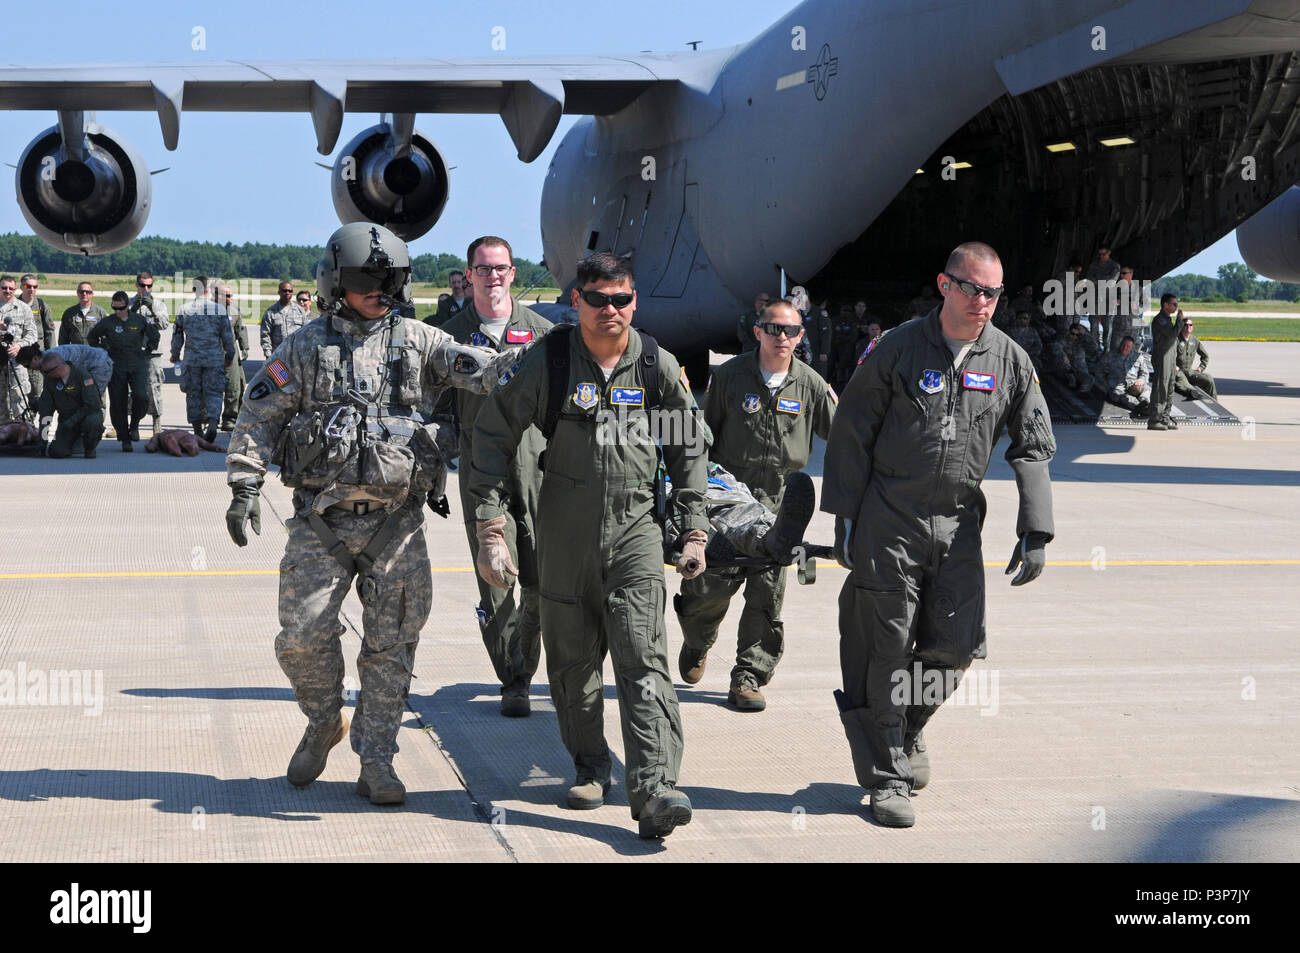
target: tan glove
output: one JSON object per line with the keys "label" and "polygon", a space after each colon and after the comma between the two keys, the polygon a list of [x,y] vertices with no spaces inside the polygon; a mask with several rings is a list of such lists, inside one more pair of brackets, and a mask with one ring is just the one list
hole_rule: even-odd
{"label": "tan glove", "polygon": [[676,563],[676,570],[686,579],[692,579],[704,572],[706,568],[705,550],[707,535],[703,529],[692,529],[682,536],[683,546],[682,552]]}
{"label": "tan glove", "polygon": [[496,588],[508,589],[512,587],[518,574],[518,570],[512,561],[505,535],[506,517],[502,515],[492,519],[478,522],[476,527],[478,546],[476,565],[477,570],[482,579]]}

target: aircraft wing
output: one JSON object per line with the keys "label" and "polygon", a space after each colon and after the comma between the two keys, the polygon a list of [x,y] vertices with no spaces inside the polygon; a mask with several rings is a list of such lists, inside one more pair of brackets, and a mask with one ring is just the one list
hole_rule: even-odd
{"label": "aircraft wing", "polygon": [[312,116],[321,155],[328,155],[335,147],[345,112],[408,113],[497,113],[501,116],[523,161],[532,161],[546,148],[562,114],[601,115],[618,111],[655,84],[678,83],[708,86],[731,51],[688,54],[547,57],[239,62],[187,65],[115,65],[36,67],[0,66],[0,110],[157,110],[168,150],[177,148],[181,111],[238,111],[307,112]]}
{"label": "aircraft wing", "polygon": [[1163,65],[1239,58],[1300,50],[1300,0],[1180,0],[1176,4],[1163,0],[1127,0],[1102,14],[1092,15],[1035,44],[996,60],[995,67],[1010,93],[1016,95],[1096,66]]}

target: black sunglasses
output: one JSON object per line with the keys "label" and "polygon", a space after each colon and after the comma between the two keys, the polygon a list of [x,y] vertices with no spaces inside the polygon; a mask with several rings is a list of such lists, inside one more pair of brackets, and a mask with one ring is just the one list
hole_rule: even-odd
{"label": "black sunglasses", "polygon": [[764,332],[770,336],[774,337],[778,337],[783,334],[790,338],[796,338],[803,330],[802,325],[796,325],[780,324],[773,322],[764,322],[759,325]]}
{"label": "black sunglasses", "polygon": [[590,306],[597,309],[602,309],[612,303],[615,308],[620,310],[626,307],[632,302],[634,294],[630,292],[623,292],[608,294],[592,290],[584,290],[580,292],[580,297]]}
{"label": "black sunglasses", "polygon": [[970,297],[975,297],[977,293],[982,294],[989,300],[996,300],[1005,290],[1005,286],[990,287],[982,286],[970,281],[959,278],[945,271],[944,275],[952,280],[963,293]]}

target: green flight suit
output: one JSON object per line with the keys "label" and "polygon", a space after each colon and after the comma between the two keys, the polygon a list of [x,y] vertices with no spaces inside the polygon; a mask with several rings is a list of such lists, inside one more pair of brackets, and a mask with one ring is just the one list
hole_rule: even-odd
{"label": "green flight suit", "polygon": [[[640,336],[631,333],[627,349],[607,380],[576,329],[554,331],[570,335],[568,377],[562,411],[548,448],[536,517],[542,629],[548,675],[562,739],[575,761],[577,781],[608,782],[611,766],[603,728],[603,661],[607,651],[613,661],[625,755],[627,797],[634,819],[649,799],[676,784],[682,752],[681,718],[667,659],[662,531],[655,520],[655,480],[659,459],[653,440],[611,439],[599,423],[645,398]],[[517,447],[528,425],[541,426],[546,418],[549,368],[544,346],[531,350],[480,409],[475,427],[470,485],[479,521],[505,514],[510,473]],[[673,483],[668,506],[683,529],[708,530],[704,501],[708,457],[688,453],[695,440],[664,441],[662,456]],[[683,426],[695,426],[698,412],[680,377],[679,363],[667,350],[658,350],[659,414],[672,413]]]}
{"label": "green flight suit", "polygon": [[[1177,367],[1177,334],[1173,319],[1161,309],[1157,311],[1152,323],[1152,365],[1150,422],[1170,419]],[[1178,320],[1181,326],[1181,315]]]}
{"label": "green flight suit", "polygon": [[221,425],[223,429],[233,429],[242,407],[243,397],[247,382],[243,363],[248,357],[250,349],[246,324],[239,313],[232,308],[229,314],[230,324],[236,347],[234,360],[228,369],[227,382],[225,389]]}
{"label": "green flight suit", "polygon": [[61,458],[71,456],[76,441],[80,440],[86,453],[93,452],[101,439],[103,431],[103,406],[100,391],[90,374],[74,365],[69,365],[70,371],[66,378],[58,381],[46,380],[39,405],[42,437],[47,440],[48,429],[54,414],[58,412],[58,428],[48,452],[50,457]]}
{"label": "green flight suit", "polygon": [[[714,437],[708,457],[746,484],[755,498],[774,512],[780,507],[786,475],[803,469],[811,452],[814,434],[828,439],[837,400],[826,381],[804,363],[794,359],[786,379],[773,394],[761,376],[758,350],[729,360],[712,373],[703,415]],[[786,582],[786,566],[719,568],[682,582],[680,595],[673,600],[687,646],[704,653],[713,646],[732,597],[743,584],[745,605],[739,623],[736,664],[731,673],[731,684],[761,687],[769,681],[783,653],[782,605]]]}
{"label": "green flight suit", "polygon": [[1177,368],[1175,382],[1175,390],[1182,396],[1192,396],[1191,389],[1194,387],[1206,392],[1212,399],[1217,399],[1217,388],[1213,378],[1207,371],[1209,360],[1208,352],[1201,341],[1194,333],[1184,339],[1180,331],[1177,340]]}
{"label": "green flight suit", "polygon": [[[547,444],[536,426],[526,429],[512,463],[508,491],[506,537],[515,565],[520,571],[520,599],[517,607],[513,590],[496,589],[476,575],[480,598],[476,612],[483,641],[502,687],[527,687],[539,664],[541,642],[536,547],[534,532],[536,507],[542,480],[538,459]],[[499,343],[481,330],[482,319],[469,298],[441,329],[460,343],[496,350],[540,338],[554,326],[549,321],[515,301]],[[467,464],[472,460],[474,425],[486,397],[458,389],[454,395],[460,434],[460,458],[463,468],[458,485],[472,561],[478,560],[475,503],[470,493]]]}
{"label": "green flight suit", "polygon": [[150,381],[149,354],[159,346],[160,330],[137,311],[131,311],[123,321],[114,314],[98,322],[87,335],[87,345],[107,351],[113,362],[113,370],[109,385],[111,422],[119,440],[134,439],[132,435],[148,408]]}

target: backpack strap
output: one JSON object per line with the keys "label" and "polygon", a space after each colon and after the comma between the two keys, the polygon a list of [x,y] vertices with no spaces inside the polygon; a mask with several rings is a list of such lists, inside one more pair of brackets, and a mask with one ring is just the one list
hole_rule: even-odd
{"label": "backpack strap", "polygon": [[657,408],[660,404],[660,372],[659,353],[660,349],[656,339],[647,333],[638,329],[637,333],[640,338],[642,349],[640,360],[642,367],[642,382],[647,392],[644,406],[646,410]]}
{"label": "backpack strap", "polygon": [[548,369],[548,384],[545,414],[542,427],[542,432],[548,444],[553,437],[563,405],[569,376],[570,359],[570,336],[573,332],[573,325],[562,325],[553,329],[545,335],[543,339]]}

